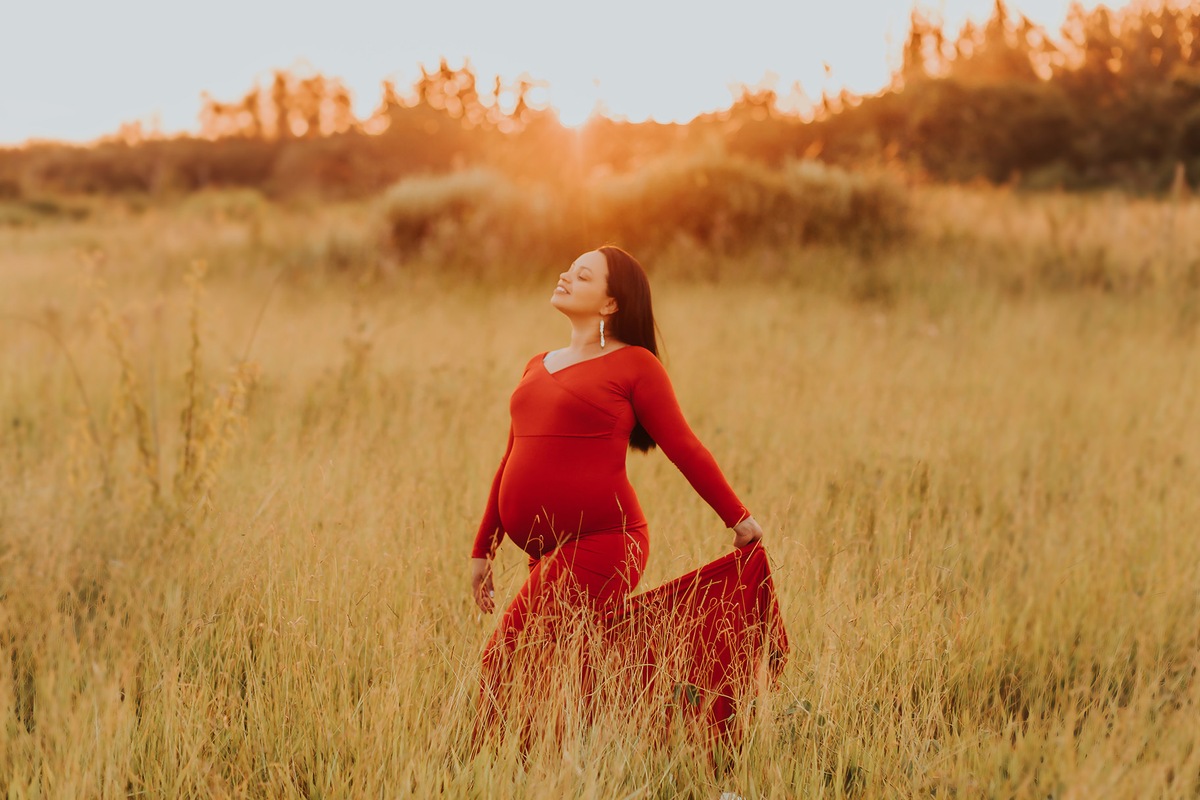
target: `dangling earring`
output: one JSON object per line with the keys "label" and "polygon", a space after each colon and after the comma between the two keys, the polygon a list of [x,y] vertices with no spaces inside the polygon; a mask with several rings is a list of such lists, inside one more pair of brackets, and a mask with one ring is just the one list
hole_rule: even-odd
{"label": "dangling earring", "polygon": [[600,345],[601,349],[604,349],[606,344],[605,337],[605,323],[604,319],[600,319]]}

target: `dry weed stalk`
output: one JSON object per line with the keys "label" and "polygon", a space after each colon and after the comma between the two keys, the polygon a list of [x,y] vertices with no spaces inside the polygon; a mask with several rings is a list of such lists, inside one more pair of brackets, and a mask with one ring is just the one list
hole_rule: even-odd
{"label": "dry weed stalk", "polygon": [[126,410],[131,414],[142,473],[147,482],[154,503],[161,503],[161,488],[159,455],[140,380],[129,353],[128,331],[116,313],[107,295],[104,280],[93,275],[93,288],[96,294],[97,312],[106,336],[112,347],[118,362],[120,373],[116,399],[110,415],[110,429],[114,432],[119,429]]}
{"label": "dry weed stalk", "polygon": [[[203,345],[201,329],[201,304],[206,263],[197,259],[191,266],[185,278],[189,293],[189,345],[187,363],[183,376],[184,405],[179,418],[180,458],[172,480],[174,506],[185,514],[211,507],[211,492],[223,463],[243,425],[249,395],[258,378],[258,366],[244,359],[233,366],[229,383],[209,389],[203,377]],[[131,358],[127,332],[105,291],[106,287],[101,279],[93,277],[92,287],[96,295],[97,315],[116,356],[120,375],[108,419],[108,437],[103,440],[96,438],[106,452],[106,462],[112,460],[120,440],[120,432],[131,418],[140,468],[154,505],[164,507],[169,499],[162,496],[161,454],[150,415],[147,410],[141,380]],[[72,441],[77,447],[80,441],[77,435]]]}
{"label": "dry weed stalk", "polygon": [[190,342],[188,366],[184,375],[186,401],[180,420],[183,443],[181,462],[175,478],[176,495],[188,494],[189,484],[194,483],[196,462],[196,414],[200,401],[199,390],[201,362],[200,305],[203,277],[206,271],[206,263],[198,259],[192,265],[185,278],[189,291],[189,324]]}
{"label": "dry weed stalk", "polygon": [[231,368],[231,379],[227,385],[211,390],[212,398],[204,409],[204,398],[210,391],[203,380],[202,371],[201,300],[203,293],[203,281],[207,268],[205,262],[198,260],[193,263],[185,279],[189,289],[189,330],[190,340],[188,364],[184,374],[185,404],[180,417],[180,431],[183,445],[180,464],[175,477],[176,500],[184,510],[208,510],[211,506],[211,492],[223,463],[244,423],[249,395],[258,378],[258,367],[244,359]]}
{"label": "dry weed stalk", "polygon": [[196,510],[208,510],[211,506],[211,493],[220,469],[228,455],[234,442],[245,426],[249,397],[258,380],[260,371],[257,365],[251,362],[240,362],[232,368],[230,382],[216,391],[193,442],[194,453],[191,473],[185,477],[186,492],[178,497],[180,502]]}
{"label": "dry weed stalk", "polygon": [[370,355],[374,347],[374,333],[364,312],[362,299],[356,293],[351,303],[351,313],[353,329],[342,339],[346,357],[340,377],[341,386],[343,390],[359,381],[366,372]]}

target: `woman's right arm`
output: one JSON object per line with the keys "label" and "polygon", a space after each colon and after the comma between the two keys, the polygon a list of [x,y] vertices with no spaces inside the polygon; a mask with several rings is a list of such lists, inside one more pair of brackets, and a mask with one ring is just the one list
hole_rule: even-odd
{"label": "woman's right arm", "polygon": [[471,555],[474,559],[491,559],[504,536],[504,532],[499,513],[499,489],[505,467],[513,446],[514,439],[512,426],[510,425],[507,446],[493,480],[484,514],[476,535]]}
{"label": "woman's right arm", "polygon": [[[471,595],[481,610],[490,613],[494,608],[494,594],[491,561],[504,535],[503,525],[499,514],[499,492],[502,479],[514,442],[514,430],[511,421],[507,445],[493,480],[484,514],[477,532],[471,552]],[[546,355],[542,353],[531,358],[524,368],[522,378]]]}

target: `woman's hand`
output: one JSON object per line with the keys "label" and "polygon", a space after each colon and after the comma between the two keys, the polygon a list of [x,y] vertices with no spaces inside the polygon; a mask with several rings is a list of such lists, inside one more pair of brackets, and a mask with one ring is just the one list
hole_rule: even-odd
{"label": "woman's hand", "polygon": [[481,610],[490,614],[495,608],[494,595],[494,587],[490,559],[482,558],[471,558],[471,591],[472,597]]}
{"label": "woman's hand", "polygon": [[762,528],[752,516],[748,516],[733,527],[734,534],[734,548],[741,548],[758,541],[762,539],[763,533]]}

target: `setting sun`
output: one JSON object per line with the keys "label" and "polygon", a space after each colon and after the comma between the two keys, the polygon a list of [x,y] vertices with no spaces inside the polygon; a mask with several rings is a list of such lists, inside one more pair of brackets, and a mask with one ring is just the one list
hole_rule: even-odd
{"label": "setting sun", "polygon": [[579,128],[592,116],[603,111],[604,105],[600,98],[599,81],[595,80],[591,82],[590,92],[585,89],[577,91],[557,91],[552,84],[549,88],[547,100],[550,106],[554,108],[561,123],[568,128]]}

